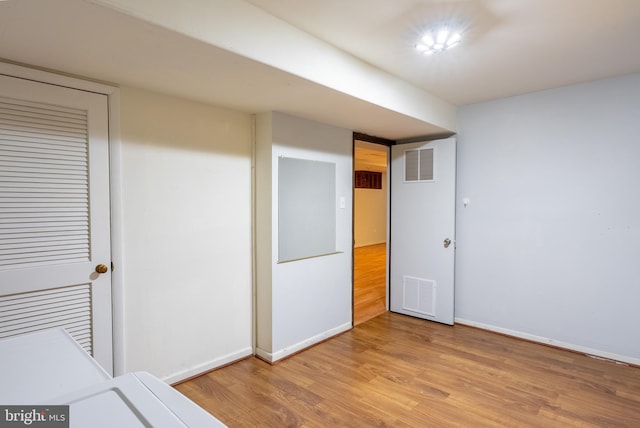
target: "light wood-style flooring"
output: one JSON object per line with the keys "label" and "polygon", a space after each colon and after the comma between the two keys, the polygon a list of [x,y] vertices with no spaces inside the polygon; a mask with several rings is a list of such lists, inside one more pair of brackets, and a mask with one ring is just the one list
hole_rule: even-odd
{"label": "light wood-style flooring", "polygon": [[640,368],[627,366],[459,325],[452,327],[387,312],[338,336],[295,355],[273,366],[256,358],[250,358],[178,385],[177,389],[208,410],[230,427],[640,427]]}
{"label": "light wood-style flooring", "polygon": [[353,318],[355,326],[381,314],[386,311],[386,243],[354,248],[354,311]]}

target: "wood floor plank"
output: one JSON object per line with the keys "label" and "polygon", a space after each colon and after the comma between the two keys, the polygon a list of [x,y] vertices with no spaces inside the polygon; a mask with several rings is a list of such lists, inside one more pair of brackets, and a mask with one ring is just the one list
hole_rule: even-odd
{"label": "wood floor plank", "polygon": [[180,384],[175,387],[231,427],[425,427],[640,427],[640,368],[630,367],[465,326],[448,326],[386,312],[338,336],[273,365],[255,358],[247,359]]}
{"label": "wood floor plank", "polygon": [[354,325],[357,325],[381,314],[386,311],[386,243],[378,244],[354,248]]}

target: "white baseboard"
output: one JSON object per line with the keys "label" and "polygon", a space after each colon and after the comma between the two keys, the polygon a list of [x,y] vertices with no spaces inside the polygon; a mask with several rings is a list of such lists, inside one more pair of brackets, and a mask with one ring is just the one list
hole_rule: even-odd
{"label": "white baseboard", "polygon": [[382,240],[382,241],[373,242],[363,243],[359,243],[355,245],[354,244],[354,248],[358,248],[362,247],[375,245],[382,244],[386,243],[386,240]]}
{"label": "white baseboard", "polygon": [[455,323],[474,327],[503,334],[509,336],[566,349],[589,355],[618,362],[631,364],[640,366],[640,358],[631,357],[612,353],[552,339],[512,330],[455,317]]}
{"label": "white baseboard", "polygon": [[269,352],[259,348],[256,349],[256,355],[268,362],[273,363],[283,358],[287,357],[313,345],[321,342],[327,339],[337,335],[352,328],[351,322],[349,322],[297,343],[275,352]]}
{"label": "white baseboard", "polygon": [[164,382],[171,385],[184,380],[198,375],[247,357],[253,355],[252,347],[248,347],[241,350],[201,364],[187,370],[181,371],[171,375],[161,378]]}

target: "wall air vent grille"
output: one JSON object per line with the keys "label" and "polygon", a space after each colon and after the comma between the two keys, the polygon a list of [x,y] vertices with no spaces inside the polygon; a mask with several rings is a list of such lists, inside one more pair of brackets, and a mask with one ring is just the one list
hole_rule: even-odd
{"label": "wall air vent grille", "polygon": [[405,151],[405,182],[430,182],[435,181],[435,153],[434,148],[427,148],[423,149],[409,150]]}

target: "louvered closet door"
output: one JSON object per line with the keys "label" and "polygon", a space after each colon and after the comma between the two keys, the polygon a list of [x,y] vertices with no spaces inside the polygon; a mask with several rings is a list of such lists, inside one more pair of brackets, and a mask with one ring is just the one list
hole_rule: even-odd
{"label": "louvered closet door", "polygon": [[[110,236],[109,212],[108,123],[107,96],[4,76],[0,76],[0,338],[62,325],[111,374],[112,368]],[[100,274],[95,271],[98,264],[107,265],[108,271]]]}

